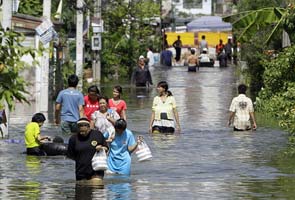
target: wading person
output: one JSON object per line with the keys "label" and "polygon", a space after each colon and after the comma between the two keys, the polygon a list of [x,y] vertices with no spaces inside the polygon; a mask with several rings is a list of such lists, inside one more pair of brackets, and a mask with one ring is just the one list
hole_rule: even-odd
{"label": "wading person", "polygon": [[174,97],[170,91],[168,89],[168,84],[166,81],[162,81],[158,83],[157,88],[158,96],[154,97],[152,109],[152,113],[150,123],[150,132],[155,133],[174,133],[176,127],[176,131],[180,131],[179,115],[176,106],[176,102]]}
{"label": "wading person", "polygon": [[195,55],[195,50],[193,49],[191,49],[191,54],[192,55],[188,56],[187,60],[188,66],[188,71],[193,71],[195,72],[198,66],[198,70],[199,68],[199,64],[198,57],[199,56]]}
{"label": "wading person", "polygon": [[238,91],[239,95],[232,100],[229,110],[230,112],[228,123],[229,127],[232,123],[234,127],[234,131],[240,131],[251,130],[251,129],[255,130],[257,127],[254,115],[254,110],[252,100],[246,96],[247,85],[241,84],[238,87]]}
{"label": "wading person", "polygon": [[78,133],[71,136],[68,143],[68,147],[67,156],[75,161],[75,168],[76,180],[88,183],[98,183],[100,184],[103,179],[104,175],[104,170],[94,171],[92,167],[92,159],[96,151],[104,150],[107,151],[108,149],[107,144],[104,137],[102,133],[97,130],[90,130],[90,121],[86,118],[80,118],[77,123],[78,129]]}
{"label": "wading person", "polygon": [[136,87],[148,87],[153,84],[151,74],[149,70],[148,66],[145,65],[145,61],[144,56],[140,56],[138,62],[138,64],[136,68],[133,72],[131,79],[131,83],[136,85]]}
{"label": "wading person", "polygon": [[108,103],[110,108],[117,112],[120,116],[120,118],[124,119],[125,120],[127,119],[126,114],[127,107],[126,103],[122,98],[121,100],[122,91],[123,91],[121,86],[117,85],[118,86],[114,86],[113,91],[113,98],[109,99]]}
{"label": "wading person", "polygon": [[83,117],[84,113],[83,109],[84,103],[84,101],[83,94],[75,88],[77,87],[79,81],[78,77],[74,74],[68,77],[68,88],[61,91],[60,91],[56,100],[55,111],[55,121],[56,125],[61,124],[62,133],[65,134],[77,133],[77,126],[76,122],[78,121],[80,117]]}
{"label": "wading person", "polygon": [[95,85],[93,85],[88,88],[88,94],[84,96],[84,115],[89,119],[87,120],[91,120],[91,114],[97,110],[99,110],[99,100],[100,92],[97,86]]}
{"label": "wading person", "polygon": [[180,38],[180,34],[179,36],[178,34],[177,39],[173,44],[173,48],[174,47],[176,52],[176,56],[175,59],[177,63],[181,61],[180,58],[181,60],[181,54],[182,42]]}
{"label": "wading person", "polygon": [[[130,175],[131,167],[131,153],[136,149],[139,142],[141,142],[140,137],[138,135],[137,142],[135,141],[133,133],[128,129],[127,128],[127,124],[125,120],[124,119],[120,119],[115,122],[115,135],[112,139],[109,144],[108,167],[110,171],[110,173],[114,173],[126,175]],[[109,138],[108,134],[103,135],[107,138]]]}
{"label": "wading person", "polygon": [[44,115],[41,113],[37,113],[33,115],[31,122],[26,125],[25,132],[25,137],[26,153],[29,155],[44,156],[46,155],[45,151],[42,150],[41,145],[45,141],[51,139],[47,136],[41,136],[40,132],[40,128],[43,124],[46,119]]}

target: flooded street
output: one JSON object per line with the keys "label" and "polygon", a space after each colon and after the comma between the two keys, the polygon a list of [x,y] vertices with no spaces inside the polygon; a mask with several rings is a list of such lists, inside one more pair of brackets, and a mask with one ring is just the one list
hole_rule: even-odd
{"label": "flooded street", "polygon": [[[34,157],[23,154],[26,146],[22,143],[25,124],[18,125],[10,124],[10,141],[0,140],[0,199],[135,199],[145,200],[164,199],[179,199],[183,200],[198,199],[295,199],[294,186],[294,172],[289,166],[295,161],[286,162],[278,161],[277,157],[280,151],[287,146],[287,133],[275,129],[262,126],[258,123],[258,129],[254,132],[233,132],[231,128],[226,127],[228,116],[228,109],[232,98],[237,95],[237,80],[234,67],[222,68],[201,68],[198,73],[189,72],[183,67],[173,67],[168,69],[163,67],[156,67],[151,69],[154,85],[149,89],[136,89],[127,84],[123,84],[123,97],[126,101],[128,108],[127,116],[128,126],[136,135],[143,135],[153,153],[153,160],[145,162],[138,162],[136,155],[133,155],[131,177],[109,175],[105,175],[104,186],[100,187],[91,187],[79,186],[75,185],[74,162],[62,156],[50,157]],[[169,84],[170,90],[176,98],[181,126],[181,134],[169,135],[148,135],[148,128],[153,97],[157,95],[155,87],[160,80],[166,80]],[[42,134],[53,136],[59,134],[59,129],[52,124],[46,124],[42,129]],[[106,94],[111,94],[113,85],[103,86],[102,91]],[[69,136],[61,136],[67,141]]]}

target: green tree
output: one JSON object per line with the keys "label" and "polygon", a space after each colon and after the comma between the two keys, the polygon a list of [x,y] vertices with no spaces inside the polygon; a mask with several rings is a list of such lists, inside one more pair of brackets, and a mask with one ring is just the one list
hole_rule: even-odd
{"label": "green tree", "polygon": [[284,51],[279,53],[278,56],[270,61],[265,59],[263,63],[265,69],[263,74],[264,86],[259,95],[257,99],[257,108],[262,112],[270,114],[279,120],[279,125],[286,130],[292,134],[290,138],[295,145],[294,135],[295,137],[295,75],[294,71],[295,59],[295,46],[292,46],[284,49]]}
{"label": "green tree", "polygon": [[[8,104],[10,111],[15,106],[15,100],[27,102],[25,95],[27,92],[25,87],[29,84],[24,79],[20,74],[24,69],[37,64],[36,58],[38,52],[32,48],[22,46],[22,43],[25,37],[20,33],[14,32],[13,30],[5,31],[2,28],[0,31],[0,41],[3,45],[0,46],[0,61],[2,68],[0,71],[0,104],[3,104],[5,100]],[[22,56],[29,55],[34,59],[31,65],[22,60]]]}
{"label": "green tree", "polygon": [[131,74],[132,69],[136,62],[140,54],[145,54],[147,45],[155,48],[160,47],[160,43],[159,37],[155,36],[155,31],[151,24],[160,14],[160,8],[158,4],[153,1],[139,0],[136,1],[132,0],[128,2],[121,0],[114,1],[110,1],[104,8],[102,14],[104,21],[105,32],[103,34],[102,64],[103,74],[114,74],[118,72],[120,76],[127,76]]}
{"label": "green tree", "polygon": [[43,1],[41,0],[26,0],[24,1],[20,1],[19,8],[18,12],[24,14],[30,15],[33,16],[38,17],[42,16],[43,11],[42,4]]}

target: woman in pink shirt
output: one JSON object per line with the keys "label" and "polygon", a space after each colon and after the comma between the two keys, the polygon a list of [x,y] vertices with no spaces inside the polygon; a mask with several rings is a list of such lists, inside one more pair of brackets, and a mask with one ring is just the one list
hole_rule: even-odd
{"label": "woman in pink shirt", "polygon": [[114,110],[120,115],[120,118],[124,119],[126,122],[126,114],[127,106],[125,101],[121,99],[122,89],[122,87],[118,85],[113,87],[113,98],[109,99],[108,105],[109,103],[109,108],[110,108]]}

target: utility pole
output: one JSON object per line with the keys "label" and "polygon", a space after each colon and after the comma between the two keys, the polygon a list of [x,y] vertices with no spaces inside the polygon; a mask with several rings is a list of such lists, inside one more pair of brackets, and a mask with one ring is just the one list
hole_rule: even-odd
{"label": "utility pole", "polygon": [[11,29],[11,25],[12,13],[12,1],[4,1],[2,7],[2,15],[3,13],[2,22],[2,26],[5,31],[7,28]]}
{"label": "utility pole", "polygon": [[[95,1],[94,21],[94,23],[93,32],[95,39],[96,37],[100,44],[98,46],[97,50],[93,50],[93,58],[92,64],[93,76],[94,82],[99,86],[100,86],[101,76],[101,62],[100,57],[101,39],[101,34],[103,27],[102,28],[101,9],[101,0],[96,0],[98,1]],[[93,47],[91,48],[93,49]]]}
{"label": "utility pole", "polygon": [[83,39],[83,1],[81,0],[77,0],[77,9],[76,13],[77,17],[76,28],[76,75],[78,76],[79,80],[78,87],[77,85],[78,90],[82,91],[83,85],[83,52],[84,48]]}
{"label": "utility pole", "polygon": [[[41,112],[45,115],[46,119],[48,119],[49,97],[48,93],[49,91],[49,43],[44,45],[45,50],[44,51],[41,58],[40,66],[36,68],[35,73],[36,71],[36,103],[35,108],[36,112]],[[50,20],[51,18],[51,0],[45,0],[47,1],[43,1],[43,17]],[[35,41],[39,42],[38,40]]]}
{"label": "utility pole", "polygon": [[[3,2],[2,7],[2,15],[3,13],[2,20],[2,26],[4,30],[11,29],[12,11],[12,1],[7,1],[7,0]],[[3,130],[4,132],[4,137],[8,137],[9,135],[8,131],[10,122],[10,113],[7,102],[5,101],[4,103],[6,116],[7,118],[7,130]],[[1,45],[5,45],[5,40],[3,40]]]}

